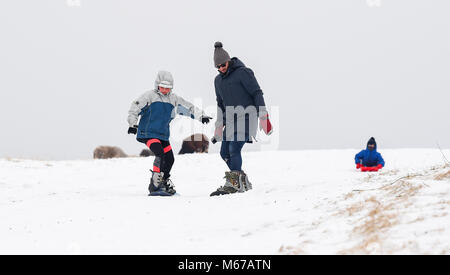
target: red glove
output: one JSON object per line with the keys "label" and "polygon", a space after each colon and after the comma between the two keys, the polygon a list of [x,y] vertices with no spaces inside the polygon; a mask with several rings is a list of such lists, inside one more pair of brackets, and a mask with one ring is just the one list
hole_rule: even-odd
{"label": "red glove", "polygon": [[356,165],[356,169],[360,169],[362,166],[363,165],[359,163],[357,164]]}
{"label": "red glove", "polygon": [[378,170],[382,169],[383,168],[382,164],[378,164],[377,166]]}
{"label": "red glove", "polygon": [[265,116],[260,118],[260,129],[262,129],[266,135],[268,135],[272,134],[273,130],[270,120],[268,115]]}

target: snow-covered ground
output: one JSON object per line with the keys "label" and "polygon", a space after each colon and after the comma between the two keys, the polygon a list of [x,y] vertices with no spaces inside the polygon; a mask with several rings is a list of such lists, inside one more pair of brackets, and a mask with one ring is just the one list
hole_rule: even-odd
{"label": "snow-covered ground", "polygon": [[[176,156],[172,178],[181,196],[163,198],[146,196],[152,158],[135,158],[104,160],[50,161],[0,159],[0,253],[65,253],[72,254],[113,253],[184,254],[295,254],[415,253],[450,254],[450,166],[446,165],[439,150],[427,149],[382,150],[387,166],[381,173],[361,173],[354,168],[353,159],[356,150],[285,151],[244,153],[244,167],[254,185],[254,190],[241,194],[219,197],[209,197],[210,193],[223,183],[224,164],[217,154],[203,154]],[[450,151],[446,149],[445,154],[450,157]]]}

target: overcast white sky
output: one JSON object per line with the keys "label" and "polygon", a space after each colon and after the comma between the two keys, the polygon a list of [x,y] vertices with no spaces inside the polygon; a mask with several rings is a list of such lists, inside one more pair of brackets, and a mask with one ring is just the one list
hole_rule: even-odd
{"label": "overcast white sky", "polygon": [[214,41],[221,40],[230,55],[238,57],[253,70],[264,92],[267,104],[279,107],[280,121],[273,122],[280,136],[280,150],[299,149],[361,148],[370,136],[375,136],[381,148],[414,147],[434,147],[437,140],[443,147],[450,148],[450,36],[450,2],[445,0],[381,0],[381,5],[370,6],[366,0],[273,1],[251,0],[204,1],[96,0],[80,0],[80,7],[67,5],[67,0],[13,0],[0,2],[0,124],[1,128],[0,157],[25,157],[54,159],[90,158],[96,145],[118,145],[131,155],[143,148],[127,133],[126,115],[131,101],[152,86],[158,69],[171,70],[175,78],[175,92],[188,99],[202,98],[204,105],[215,105],[213,79],[216,74],[212,58]]}

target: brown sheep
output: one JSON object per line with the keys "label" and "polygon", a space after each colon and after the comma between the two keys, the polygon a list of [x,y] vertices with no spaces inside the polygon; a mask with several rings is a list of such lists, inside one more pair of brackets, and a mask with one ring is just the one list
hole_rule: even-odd
{"label": "brown sheep", "polygon": [[94,154],[93,155],[94,159],[100,159],[119,158],[124,158],[128,157],[123,151],[123,150],[118,147],[108,146],[99,146],[94,150]]}
{"label": "brown sheep", "polygon": [[209,139],[203,134],[195,134],[183,140],[182,147],[178,154],[182,154],[201,153],[208,153],[209,147]]}
{"label": "brown sheep", "polygon": [[140,157],[145,157],[154,156],[154,154],[151,150],[147,149],[143,149],[140,154]]}

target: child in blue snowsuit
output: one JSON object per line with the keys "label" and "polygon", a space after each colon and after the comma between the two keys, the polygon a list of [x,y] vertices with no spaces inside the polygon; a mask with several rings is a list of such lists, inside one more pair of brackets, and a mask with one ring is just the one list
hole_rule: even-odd
{"label": "child in blue snowsuit", "polygon": [[385,166],[385,162],[381,155],[377,150],[377,145],[375,140],[372,136],[367,144],[367,146],[366,150],[362,150],[360,153],[356,154],[355,159],[356,168],[361,170],[363,172],[371,171],[375,172],[381,169]]}

